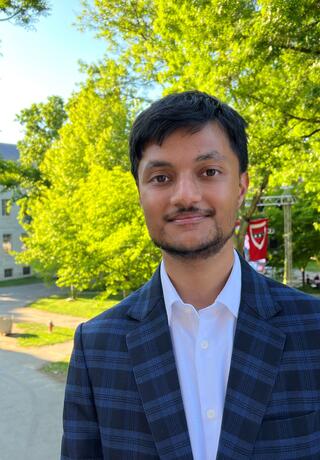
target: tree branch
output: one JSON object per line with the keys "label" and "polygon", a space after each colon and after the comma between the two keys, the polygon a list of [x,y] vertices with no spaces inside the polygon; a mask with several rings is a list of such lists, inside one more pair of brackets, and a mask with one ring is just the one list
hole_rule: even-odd
{"label": "tree branch", "polygon": [[320,55],[320,51],[319,49],[315,49],[303,47],[296,46],[289,44],[288,45],[282,44],[275,44],[274,46],[278,47],[281,49],[288,49],[294,51],[303,53],[308,54],[316,55]]}
{"label": "tree branch", "polygon": [[295,119],[299,121],[302,121],[310,123],[320,123],[320,119],[318,118],[309,118],[299,117],[292,114],[288,112],[283,112],[285,116],[286,115],[290,117],[290,118]]}
{"label": "tree branch", "polygon": [[0,19],[0,22],[7,21],[11,20],[12,19],[17,16],[23,12],[23,10],[21,7],[19,10],[10,16],[2,19]]}
{"label": "tree branch", "polygon": [[320,128],[318,129],[317,129],[306,135],[300,137],[302,138],[305,139],[303,138],[308,138],[313,136],[315,134],[319,132],[320,132]]}
{"label": "tree branch", "polygon": [[[308,118],[296,116],[295,115],[285,111],[282,111],[282,113],[290,118],[300,121],[302,121],[310,123],[320,123],[320,118]],[[277,109],[279,109],[279,107],[273,105],[266,102],[262,99],[258,97],[251,94],[250,93],[247,97],[257,101],[257,102],[261,103],[266,106],[270,108]]]}

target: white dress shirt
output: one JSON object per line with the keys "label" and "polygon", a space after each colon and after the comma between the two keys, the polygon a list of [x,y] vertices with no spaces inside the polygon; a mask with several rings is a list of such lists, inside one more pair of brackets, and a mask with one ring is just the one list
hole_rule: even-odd
{"label": "white dress shirt", "polygon": [[234,262],[232,270],[224,287],[212,305],[198,310],[191,305],[183,302],[173,285],[166,272],[164,262],[161,263],[161,281],[164,295],[164,299],[173,346],[188,428],[194,460],[215,460],[219,441],[227,382],[229,373],[235,328],[239,309],[241,290],[241,268],[238,254],[234,250]]}

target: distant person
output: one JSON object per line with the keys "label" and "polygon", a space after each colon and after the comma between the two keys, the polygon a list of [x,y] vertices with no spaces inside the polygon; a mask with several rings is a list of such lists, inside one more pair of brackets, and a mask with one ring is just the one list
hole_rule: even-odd
{"label": "distant person", "polygon": [[138,116],[133,125],[130,138],[131,165],[150,236],[162,252],[162,261],[151,280],[115,307],[78,327],[69,369],[64,406],[64,429],[61,460],[113,460],[313,460],[320,459],[320,301],[256,273],[234,249],[232,240],[237,214],[248,188],[247,157],[247,141],[244,121],[236,111],[212,96],[195,90],[170,95],[155,102]]}

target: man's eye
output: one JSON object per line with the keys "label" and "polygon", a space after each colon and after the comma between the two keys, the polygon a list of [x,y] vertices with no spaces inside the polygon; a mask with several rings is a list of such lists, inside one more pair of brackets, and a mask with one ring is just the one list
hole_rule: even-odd
{"label": "man's eye", "polygon": [[204,177],[205,176],[211,177],[216,175],[220,172],[217,169],[213,168],[210,168],[206,169],[203,173]]}
{"label": "man's eye", "polygon": [[164,183],[168,181],[168,176],[164,175],[159,175],[152,177],[151,181],[157,183]]}

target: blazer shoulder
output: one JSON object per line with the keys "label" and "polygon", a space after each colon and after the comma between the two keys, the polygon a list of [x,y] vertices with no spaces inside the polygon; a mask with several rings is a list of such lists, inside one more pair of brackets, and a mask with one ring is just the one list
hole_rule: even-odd
{"label": "blazer shoulder", "polygon": [[159,270],[157,270],[152,278],[140,288],[124,299],[118,304],[86,322],[81,324],[77,330],[76,336],[81,342],[85,349],[107,348],[125,351],[126,335],[136,328],[140,321],[148,317],[149,314],[162,298],[162,292],[159,274]]}
{"label": "blazer shoulder", "polygon": [[126,353],[126,336],[136,327],[136,323],[127,313],[131,306],[135,301],[137,293],[133,293],[115,306],[105,311],[93,318],[79,325],[75,333],[74,346],[74,350],[81,349],[85,356],[88,364],[90,360],[90,356],[94,355],[99,350],[104,350],[113,353]]}
{"label": "blazer shoulder", "polygon": [[140,296],[140,292],[143,286],[132,293],[116,304],[94,317],[84,323],[86,327],[93,327],[104,321],[113,320],[117,320],[125,319],[129,310],[133,306],[137,303]]}
{"label": "blazer shoulder", "polygon": [[81,324],[78,328],[81,329],[81,336],[91,336],[97,334],[104,334],[109,333],[121,335],[125,335],[134,327],[135,323],[127,314],[131,307],[137,303],[141,288],[134,292],[117,304],[110,308],[109,308],[98,315]]}
{"label": "blazer shoulder", "polygon": [[280,304],[284,312],[295,312],[303,314],[312,313],[319,314],[319,321],[320,319],[320,298],[303,292],[297,289],[288,286],[267,277],[264,277],[269,287],[270,293],[274,301]]}
{"label": "blazer shoulder", "polygon": [[110,326],[119,324],[131,326],[148,316],[148,315],[163,297],[160,276],[160,271],[158,267],[151,279],[116,305],[88,321],[84,325],[85,330],[91,330],[95,328],[99,328],[102,324],[107,324]]}

